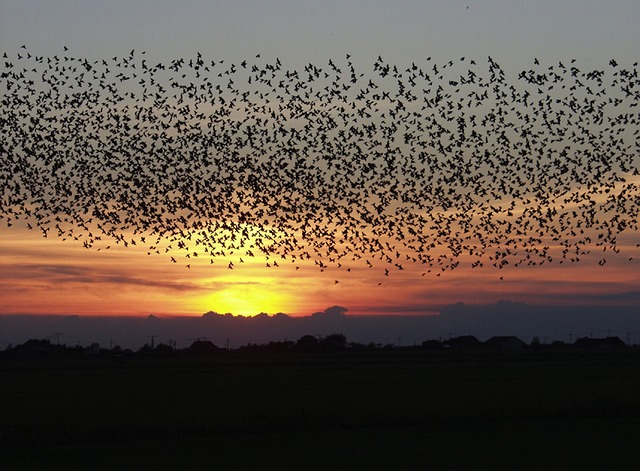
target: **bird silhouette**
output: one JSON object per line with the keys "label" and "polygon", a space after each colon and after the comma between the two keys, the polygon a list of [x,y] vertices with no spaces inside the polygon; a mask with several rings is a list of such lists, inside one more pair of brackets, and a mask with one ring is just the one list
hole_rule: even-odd
{"label": "bird silhouette", "polygon": [[[192,259],[204,251],[210,258],[261,255],[312,263],[321,271],[350,262],[372,268],[375,260],[401,272],[408,263],[422,265],[421,274],[440,274],[461,266],[502,268],[580,261],[594,249],[617,255],[622,235],[638,233],[639,182],[640,88],[637,63],[626,65],[612,59],[600,69],[581,71],[573,58],[546,66],[535,57],[533,68],[508,75],[494,59],[417,60],[407,67],[389,64],[379,55],[370,70],[357,71],[355,58],[330,59],[326,65],[308,64],[298,71],[286,68],[280,59],[231,62],[205,58],[202,54],[153,64],[150,54],[132,49],[128,56],[94,59],[75,56],[65,47],[61,55],[39,56],[23,45],[18,53],[4,52],[0,80],[2,103],[0,159],[0,216],[10,228],[17,219],[26,219],[32,228],[94,248],[105,239],[122,246],[147,245],[149,254],[160,253],[159,243]],[[264,265],[271,269],[280,266],[272,259]]]}

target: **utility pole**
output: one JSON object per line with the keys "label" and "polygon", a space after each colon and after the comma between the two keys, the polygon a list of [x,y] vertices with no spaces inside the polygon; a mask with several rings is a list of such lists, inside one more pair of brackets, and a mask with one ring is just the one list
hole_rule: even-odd
{"label": "utility pole", "polygon": [[155,338],[159,335],[150,335],[147,337],[151,339],[151,348],[154,349],[155,347]]}

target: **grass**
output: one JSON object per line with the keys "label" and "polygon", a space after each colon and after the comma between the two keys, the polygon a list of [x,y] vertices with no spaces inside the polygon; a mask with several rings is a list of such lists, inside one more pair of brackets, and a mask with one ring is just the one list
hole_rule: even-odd
{"label": "grass", "polygon": [[486,467],[529,469],[536,467],[570,469],[575,462],[587,469],[603,469],[605,464],[632,464],[640,458],[640,360],[638,353],[602,352],[565,353],[554,357],[535,353],[501,354],[490,353],[454,354],[403,350],[386,352],[342,353],[311,356],[130,359],[120,362],[93,360],[71,363],[52,362],[0,364],[0,448],[2,469],[104,469],[116,467],[134,469],[204,469],[216,464],[219,469],[245,469],[258,466],[313,469],[413,469],[429,462],[429,469],[482,469]]}
{"label": "grass", "polygon": [[349,430],[317,431],[290,433],[260,433],[236,435],[86,444],[10,449],[3,456],[6,469],[18,470],[43,469],[217,469],[234,470],[257,469],[333,469],[337,470],[428,469],[593,469],[634,469],[640,457],[640,432],[637,419],[625,418],[584,418],[531,421],[448,424],[436,431],[415,427],[370,428]]}

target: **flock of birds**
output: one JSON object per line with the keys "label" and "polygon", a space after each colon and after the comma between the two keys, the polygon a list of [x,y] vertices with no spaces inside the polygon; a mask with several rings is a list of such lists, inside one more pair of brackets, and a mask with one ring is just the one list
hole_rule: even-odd
{"label": "flock of birds", "polygon": [[289,70],[279,59],[213,60],[202,55],[156,63],[134,50],[123,57],[91,59],[73,56],[67,49],[54,56],[37,56],[24,47],[3,55],[0,82],[2,97],[0,157],[0,217],[9,225],[21,219],[44,235],[79,240],[88,248],[110,243],[148,246],[148,253],[166,254],[172,263],[197,257],[222,258],[230,270],[249,257],[265,257],[266,265],[313,263],[319,268],[382,265],[385,275],[415,262],[434,275],[466,263],[470,267],[575,262],[594,249],[618,252],[622,233],[637,234],[640,203],[640,84],[637,63],[624,66],[613,60],[598,70],[581,71],[574,60],[545,65],[534,59],[530,70],[508,75],[495,60],[479,61],[463,58],[438,64],[429,57],[401,67],[377,57],[371,69],[360,73],[351,58]]}

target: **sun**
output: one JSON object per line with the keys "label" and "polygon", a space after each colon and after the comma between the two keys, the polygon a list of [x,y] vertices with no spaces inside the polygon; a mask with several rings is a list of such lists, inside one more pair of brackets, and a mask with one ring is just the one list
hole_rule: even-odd
{"label": "sun", "polygon": [[253,316],[263,312],[274,314],[278,312],[285,312],[290,305],[289,295],[278,291],[276,283],[261,280],[230,284],[220,289],[213,289],[211,293],[202,296],[198,301],[198,307],[202,312],[211,311],[222,313],[231,313],[235,315]]}

